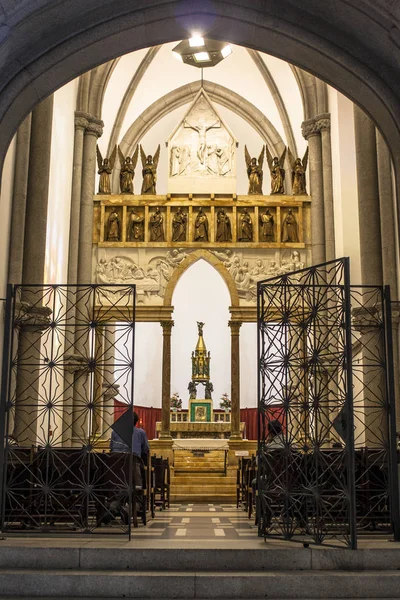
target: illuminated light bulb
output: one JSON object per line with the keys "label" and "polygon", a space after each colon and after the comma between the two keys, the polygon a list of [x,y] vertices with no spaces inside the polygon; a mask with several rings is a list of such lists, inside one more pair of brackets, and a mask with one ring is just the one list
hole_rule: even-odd
{"label": "illuminated light bulb", "polygon": [[222,53],[223,58],[225,58],[231,54],[232,53],[232,49],[230,45],[226,45],[221,51],[221,55]]}
{"label": "illuminated light bulb", "polygon": [[194,35],[193,37],[189,39],[189,43],[190,47],[199,47],[204,46],[204,38],[198,35]]}
{"label": "illuminated light bulb", "polygon": [[199,52],[201,53],[196,53],[193,55],[196,62],[206,62],[210,61],[210,57],[208,52]]}

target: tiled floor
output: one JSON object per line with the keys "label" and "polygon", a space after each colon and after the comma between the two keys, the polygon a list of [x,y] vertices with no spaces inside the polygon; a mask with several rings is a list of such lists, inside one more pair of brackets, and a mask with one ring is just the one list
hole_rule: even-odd
{"label": "tiled floor", "polygon": [[227,504],[171,504],[170,508],[162,511],[158,509],[154,519],[150,520],[145,528],[142,524],[132,531],[134,539],[147,538],[167,540],[176,539],[207,540],[224,539],[228,540],[253,539],[257,536],[257,529],[254,525],[254,520],[249,520],[246,513],[242,510],[238,510],[235,505]]}

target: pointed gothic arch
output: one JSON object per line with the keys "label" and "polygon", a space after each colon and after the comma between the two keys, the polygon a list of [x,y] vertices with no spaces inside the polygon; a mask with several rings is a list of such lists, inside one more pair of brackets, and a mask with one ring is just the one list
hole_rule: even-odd
{"label": "pointed gothic arch", "polygon": [[190,253],[186,258],[174,271],[166,287],[164,297],[164,306],[171,306],[174,291],[178,282],[187,269],[196,262],[202,259],[204,260],[217,270],[226,284],[230,295],[231,303],[231,307],[239,307],[239,295],[234,280],[222,261],[215,256],[211,251],[204,249],[198,249]]}

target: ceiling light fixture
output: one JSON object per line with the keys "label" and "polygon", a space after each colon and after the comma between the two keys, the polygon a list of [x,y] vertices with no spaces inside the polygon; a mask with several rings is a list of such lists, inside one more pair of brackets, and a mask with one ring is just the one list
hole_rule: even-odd
{"label": "ceiling light fixture", "polygon": [[189,43],[190,47],[195,47],[195,48],[204,46],[204,38],[198,35],[194,35],[193,37],[189,39]]}
{"label": "ceiling light fixture", "polygon": [[188,40],[184,40],[172,49],[174,56],[178,57],[186,64],[199,68],[214,67],[232,53],[232,49],[230,45],[225,42],[207,39],[195,34]]}
{"label": "ceiling light fixture", "polygon": [[209,62],[210,60],[210,54],[209,56],[208,52],[201,52],[199,53],[195,53],[193,56],[196,62]]}

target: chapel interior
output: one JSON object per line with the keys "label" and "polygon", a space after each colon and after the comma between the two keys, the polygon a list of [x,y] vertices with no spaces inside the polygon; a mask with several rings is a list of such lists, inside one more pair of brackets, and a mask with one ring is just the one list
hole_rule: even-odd
{"label": "chapel interior", "polygon": [[[113,305],[113,316],[94,338],[79,339],[74,350],[64,351],[70,342],[67,332],[59,345],[68,356],[61,375],[23,374],[14,370],[6,430],[13,443],[28,447],[50,444],[60,448],[80,448],[88,439],[98,453],[108,452],[113,424],[132,404],[149,439],[150,453],[170,462],[169,501],[194,503],[237,502],[237,462],[256,453],[258,440],[258,416],[257,283],[291,273],[296,283],[303,269],[349,256],[352,284],[390,285],[392,305],[398,307],[398,237],[394,182],[389,147],[369,116],[340,92],[305,70],[268,54],[225,41],[215,42],[193,31],[193,38],[132,51],[101,65],[70,81],[36,106],[16,131],[5,158],[1,186],[0,253],[8,258],[0,266],[4,297],[7,283],[54,291],[60,307],[71,303],[79,313],[83,301],[76,286],[95,284],[106,290],[102,315]],[[44,301],[35,314],[24,305],[38,290],[21,291],[13,310],[36,326],[32,338],[20,341],[41,356],[36,360],[53,363],[44,350],[49,342],[40,335],[56,310]],[[77,383],[79,343],[103,359],[102,372],[92,371],[84,382]],[[356,446],[372,445],[382,422],[376,420],[370,439],[362,426],[368,419],[359,382],[354,383],[362,417],[355,426]],[[398,324],[393,318],[394,385],[398,395]],[[132,305],[122,307],[113,286],[126,290]],[[331,431],[323,443],[329,449],[340,438]],[[79,397],[89,410],[90,420],[79,414]],[[76,297],[60,298],[70,283]],[[281,337],[276,337],[272,352],[279,356]],[[279,419],[279,399],[270,414]],[[299,446],[306,441],[298,436],[292,443]]]}

